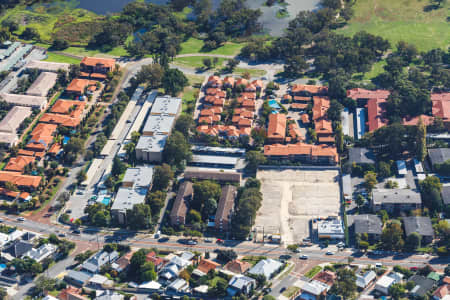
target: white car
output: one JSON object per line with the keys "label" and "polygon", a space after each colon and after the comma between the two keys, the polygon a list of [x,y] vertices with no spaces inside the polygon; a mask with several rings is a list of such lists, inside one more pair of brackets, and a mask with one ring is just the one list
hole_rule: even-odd
{"label": "white car", "polygon": [[333,255],[335,254],[331,251],[327,251],[326,254],[327,255]]}
{"label": "white car", "polygon": [[302,255],[301,254],[300,259],[305,260],[309,259],[308,258],[308,255],[304,255],[306,254]]}

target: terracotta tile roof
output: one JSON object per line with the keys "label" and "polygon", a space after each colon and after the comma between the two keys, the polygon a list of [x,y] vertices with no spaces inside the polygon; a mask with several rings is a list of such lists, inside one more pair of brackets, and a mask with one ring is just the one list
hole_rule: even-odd
{"label": "terracotta tile roof", "polygon": [[290,156],[301,155],[308,156],[312,160],[317,157],[327,157],[331,159],[335,162],[339,161],[338,160],[338,155],[335,147],[324,145],[317,145],[301,143],[293,144],[283,145],[279,144],[269,145],[264,146],[264,155],[269,156],[289,157]]}
{"label": "terracotta tile roof", "polygon": [[84,57],[81,62],[80,64],[92,67],[100,66],[112,69],[115,67],[115,63],[116,63],[115,59],[98,58],[92,57]]}
{"label": "terracotta tile roof", "polygon": [[418,124],[419,120],[419,118],[422,118],[422,122],[426,125],[424,126],[428,126],[432,125],[434,121],[434,117],[426,115],[422,115],[411,118],[404,118],[403,121],[403,125],[410,126],[415,126]]}
{"label": "terracotta tile roof", "polygon": [[337,277],[335,273],[327,270],[320,272],[313,277],[313,279],[324,283],[328,285],[328,286],[332,286],[334,283]]}
{"label": "terracotta tile roof", "polygon": [[312,109],[313,113],[313,120],[315,121],[319,119],[320,118],[324,118],[328,109],[330,106],[330,101],[328,97],[320,97],[314,96],[316,97],[313,97],[314,104]]}
{"label": "terracotta tile roof", "polygon": [[159,266],[163,264],[164,264],[164,260],[162,258],[158,257],[154,251],[152,251],[146,255],[146,260],[147,262],[151,262],[155,265],[153,266]]}
{"label": "terracotta tile roof", "polygon": [[293,93],[299,93],[306,92],[312,94],[325,94],[328,92],[328,88],[324,86],[311,85],[307,85],[297,84],[292,86],[291,91]]}
{"label": "terracotta tile roof", "polygon": [[225,95],[225,92],[218,88],[208,88],[207,87],[205,95],[206,93],[206,95],[210,95],[214,96],[217,95],[221,95],[221,94]]}
{"label": "terracotta tile roof", "polygon": [[96,87],[96,81],[85,79],[76,78],[72,80],[72,81],[66,89],[67,92],[82,94],[84,93],[86,87],[92,86]]}
{"label": "terracotta tile roof", "polygon": [[207,125],[201,125],[196,128],[196,129],[199,133],[211,136],[215,136],[218,135],[218,132],[216,128],[210,127]]}
{"label": "terracotta tile roof", "polygon": [[241,92],[241,97],[243,97],[247,99],[254,100],[256,99],[256,93],[250,92],[243,92],[242,94]]}
{"label": "terracotta tile roof", "polygon": [[55,124],[67,127],[77,127],[80,123],[80,118],[74,118],[67,115],[56,114],[52,113],[46,113],[41,117],[40,121],[46,123]]}
{"label": "terracotta tile roof", "polygon": [[292,109],[296,109],[303,110],[307,108],[308,104],[300,103],[294,103],[292,104],[291,104],[290,108]]}
{"label": "terracotta tile roof", "polygon": [[229,261],[224,267],[224,269],[237,274],[241,274],[246,272],[251,266],[251,264],[247,262],[238,260],[236,259],[237,260]]}
{"label": "terracotta tile roof", "polygon": [[53,140],[53,135],[56,131],[57,129],[57,125],[53,124],[51,124],[39,123],[32,132],[30,141],[27,145],[26,148],[36,151],[42,151],[47,149],[49,145]]}
{"label": "terracotta tile roof", "polygon": [[267,135],[268,139],[284,140],[286,131],[286,115],[284,114],[270,114]]}
{"label": "terracotta tile roof", "polygon": [[212,104],[213,104],[213,106],[219,107],[223,107],[225,102],[226,101],[222,98],[217,98],[219,99],[215,99]]}
{"label": "terracotta tile roof", "polygon": [[33,156],[34,156],[35,152],[33,151],[31,151],[23,149],[19,149],[18,154],[18,155]]}
{"label": "terracotta tile roof", "polygon": [[51,111],[53,113],[65,114],[70,115],[70,116],[79,118],[83,112],[84,109],[86,105],[86,103],[82,101],[64,100],[60,99],[52,106]]}
{"label": "terracotta tile roof", "polygon": [[292,123],[288,125],[289,130],[289,134],[291,138],[296,139],[296,138],[302,140],[305,138],[301,134],[299,126],[295,123]]}
{"label": "terracotta tile roof", "polygon": [[45,156],[45,151],[36,151],[34,154],[35,157],[42,158]]}
{"label": "terracotta tile roof", "polygon": [[368,123],[369,131],[373,131],[387,125],[388,123],[387,119],[383,116],[385,112],[386,100],[387,99],[372,98],[367,101],[367,105]]}
{"label": "terracotta tile roof", "polygon": [[219,76],[210,76],[207,81],[207,85],[210,86],[218,87],[222,86],[222,81]]}
{"label": "terracotta tile roof", "polygon": [[0,182],[9,182],[16,185],[20,187],[28,187],[37,188],[39,185],[42,179],[40,176],[21,175],[16,172],[0,171]]}
{"label": "terracotta tile roof", "polygon": [[90,78],[97,79],[106,79],[107,77],[107,75],[106,74],[98,73],[91,73],[90,76]]}
{"label": "terracotta tile roof", "polygon": [[311,102],[312,98],[311,97],[295,96],[293,98],[294,102]]}
{"label": "terracotta tile roof", "polygon": [[309,115],[305,113],[301,115],[301,119],[302,123],[306,124],[310,123],[309,116]]}
{"label": "terracotta tile roof", "polygon": [[214,111],[210,109],[202,109],[200,112],[200,116],[210,116],[214,115]]}
{"label": "terracotta tile roof", "polygon": [[251,132],[251,127],[243,127],[245,128],[240,128],[239,131],[239,135],[242,136],[250,136]]}
{"label": "terracotta tile roof", "polygon": [[247,92],[256,92],[257,88],[256,90],[256,86],[250,83],[246,85],[245,90]]}
{"label": "terracotta tile roof", "polygon": [[448,284],[450,284],[450,276],[446,276],[442,279],[443,283]]}
{"label": "terracotta tile roof", "polygon": [[318,142],[321,143],[333,143],[335,142],[335,138],[332,136],[319,136],[318,138]]}
{"label": "terracotta tile roof", "polygon": [[262,80],[258,80],[260,79],[252,81],[252,84],[257,88],[261,88],[259,89],[263,88],[263,84]]}
{"label": "terracotta tile roof", "polygon": [[255,101],[251,100],[244,100],[242,103],[242,107],[246,108],[255,109],[256,105]]}
{"label": "terracotta tile roof", "polygon": [[433,116],[441,118],[445,121],[450,121],[450,101],[444,100],[432,100],[432,112]]}
{"label": "terracotta tile roof", "polygon": [[248,84],[248,80],[244,78],[239,78],[238,80],[237,78],[236,85],[237,86],[242,85],[246,85]]}
{"label": "terracotta tile roof", "polygon": [[450,101],[450,93],[432,93],[430,97],[432,101]]}
{"label": "terracotta tile roof", "polygon": [[205,274],[206,274],[211,270],[213,270],[220,266],[221,265],[208,259],[201,259],[197,267],[198,270]]}
{"label": "terracotta tile roof", "polygon": [[386,99],[389,97],[390,93],[388,90],[377,90],[373,91],[365,89],[359,88],[355,88],[353,89],[347,90],[347,97],[355,100],[362,99],[369,99],[373,98]]}
{"label": "terracotta tile roof", "polygon": [[29,193],[25,192],[21,192],[19,196],[19,198],[23,200],[27,200],[31,195]]}
{"label": "terracotta tile roof", "polygon": [[252,120],[250,119],[244,118],[240,118],[238,122],[238,126],[241,127],[251,127],[252,124]]}
{"label": "terracotta tile roof", "polygon": [[246,110],[247,109],[242,109],[238,110],[235,110],[235,115],[239,115],[241,117],[251,119],[254,117],[254,112]]}
{"label": "terracotta tile roof", "polygon": [[292,96],[288,94],[285,94],[283,97],[284,100],[288,100],[292,99]]}
{"label": "terracotta tile roof", "polygon": [[60,292],[58,296],[58,299],[63,300],[87,300],[90,298],[80,295],[82,294],[82,290],[81,288],[79,289],[72,286],[68,286],[68,287]]}
{"label": "terracotta tile roof", "polygon": [[55,155],[59,153],[62,149],[62,147],[60,143],[54,143],[50,148],[48,151],[49,154],[53,154]]}
{"label": "terracotta tile roof", "polygon": [[230,76],[226,76],[223,81],[223,85],[225,86],[229,86],[233,87],[235,83],[235,78]]}
{"label": "terracotta tile roof", "polygon": [[11,198],[15,198],[14,199],[18,197],[20,193],[20,192],[8,190],[8,189],[1,187],[0,188],[0,194]]}
{"label": "terracotta tile roof", "polygon": [[318,136],[319,135],[332,135],[333,133],[332,126],[332,122],[324,119],[323,119],[316,121],[314,124],[315,130]]}
{"label": "terracotta tile roof", "polygon": [[16,157],[12,157],[7,164],[4,169],[5,171],[9,171],[22,172],[26,166],[34,162],[35,158],[31,156],[18,156]]}

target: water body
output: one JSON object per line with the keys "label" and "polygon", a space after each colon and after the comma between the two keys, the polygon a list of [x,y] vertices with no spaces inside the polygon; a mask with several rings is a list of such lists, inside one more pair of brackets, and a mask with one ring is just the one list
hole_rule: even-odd
{"label": "water body", "polygon": [[[285,0],[288,4],[286,8],[290,16],[281,19],[276,17],[278,10],[283,7],[276,5],[270,7],[264,6],[265,0],[247,0],[248,7],[255,9],[259,8],[263,12],[260,21],[264,27],[265,32],[275,36],[281,35],[288,24],[297,14],[298,12],[308,10],[314,10],[318,8],[320,0]],[[119,12],[122,10],[125,5],[133,1],[134,0],[78,0],[78,7],[86,9],[102,15]],[[157,4],[167,4],[168,0],[147,0],[150,2]],[[213,4],[213,7],[218,7],[220,3],[220,0],[212,0]]]}

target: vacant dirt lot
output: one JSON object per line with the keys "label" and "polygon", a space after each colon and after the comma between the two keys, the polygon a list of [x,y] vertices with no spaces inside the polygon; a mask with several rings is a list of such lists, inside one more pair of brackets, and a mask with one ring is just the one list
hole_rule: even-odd
{"label": "vacant dirt lot", "polygon": [[340,206],[339,175],[338,171],[332,170],[259,170],[256,177],[262,182],[263,203],[261,208],[258,212],[255,224],[260,230],[263,226],[266,233],[280,232],[282,236],[282,240],[285,244],[289,244],[300,241],[301,239],[309,236],[309,220],[318,217],[326,217],[332,215],[338,215]]}

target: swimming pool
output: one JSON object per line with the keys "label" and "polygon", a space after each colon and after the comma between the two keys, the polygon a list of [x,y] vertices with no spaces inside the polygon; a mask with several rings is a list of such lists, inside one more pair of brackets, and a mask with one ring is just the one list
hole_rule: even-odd
{"label": "swimming pool", "polygon": [[104,197],[99,197],[97,200],[98,203],[101,203],[105,205],[106,206],[108,206],[111,200],[111,197],[109,196],[102,196]]}
{"label": "swimming pool", "polygon": [[281,108],[277,101],[273,99],[272,100],[268,100],[270,101],[268,102],[270,107],[274,109],[279,109]]}

